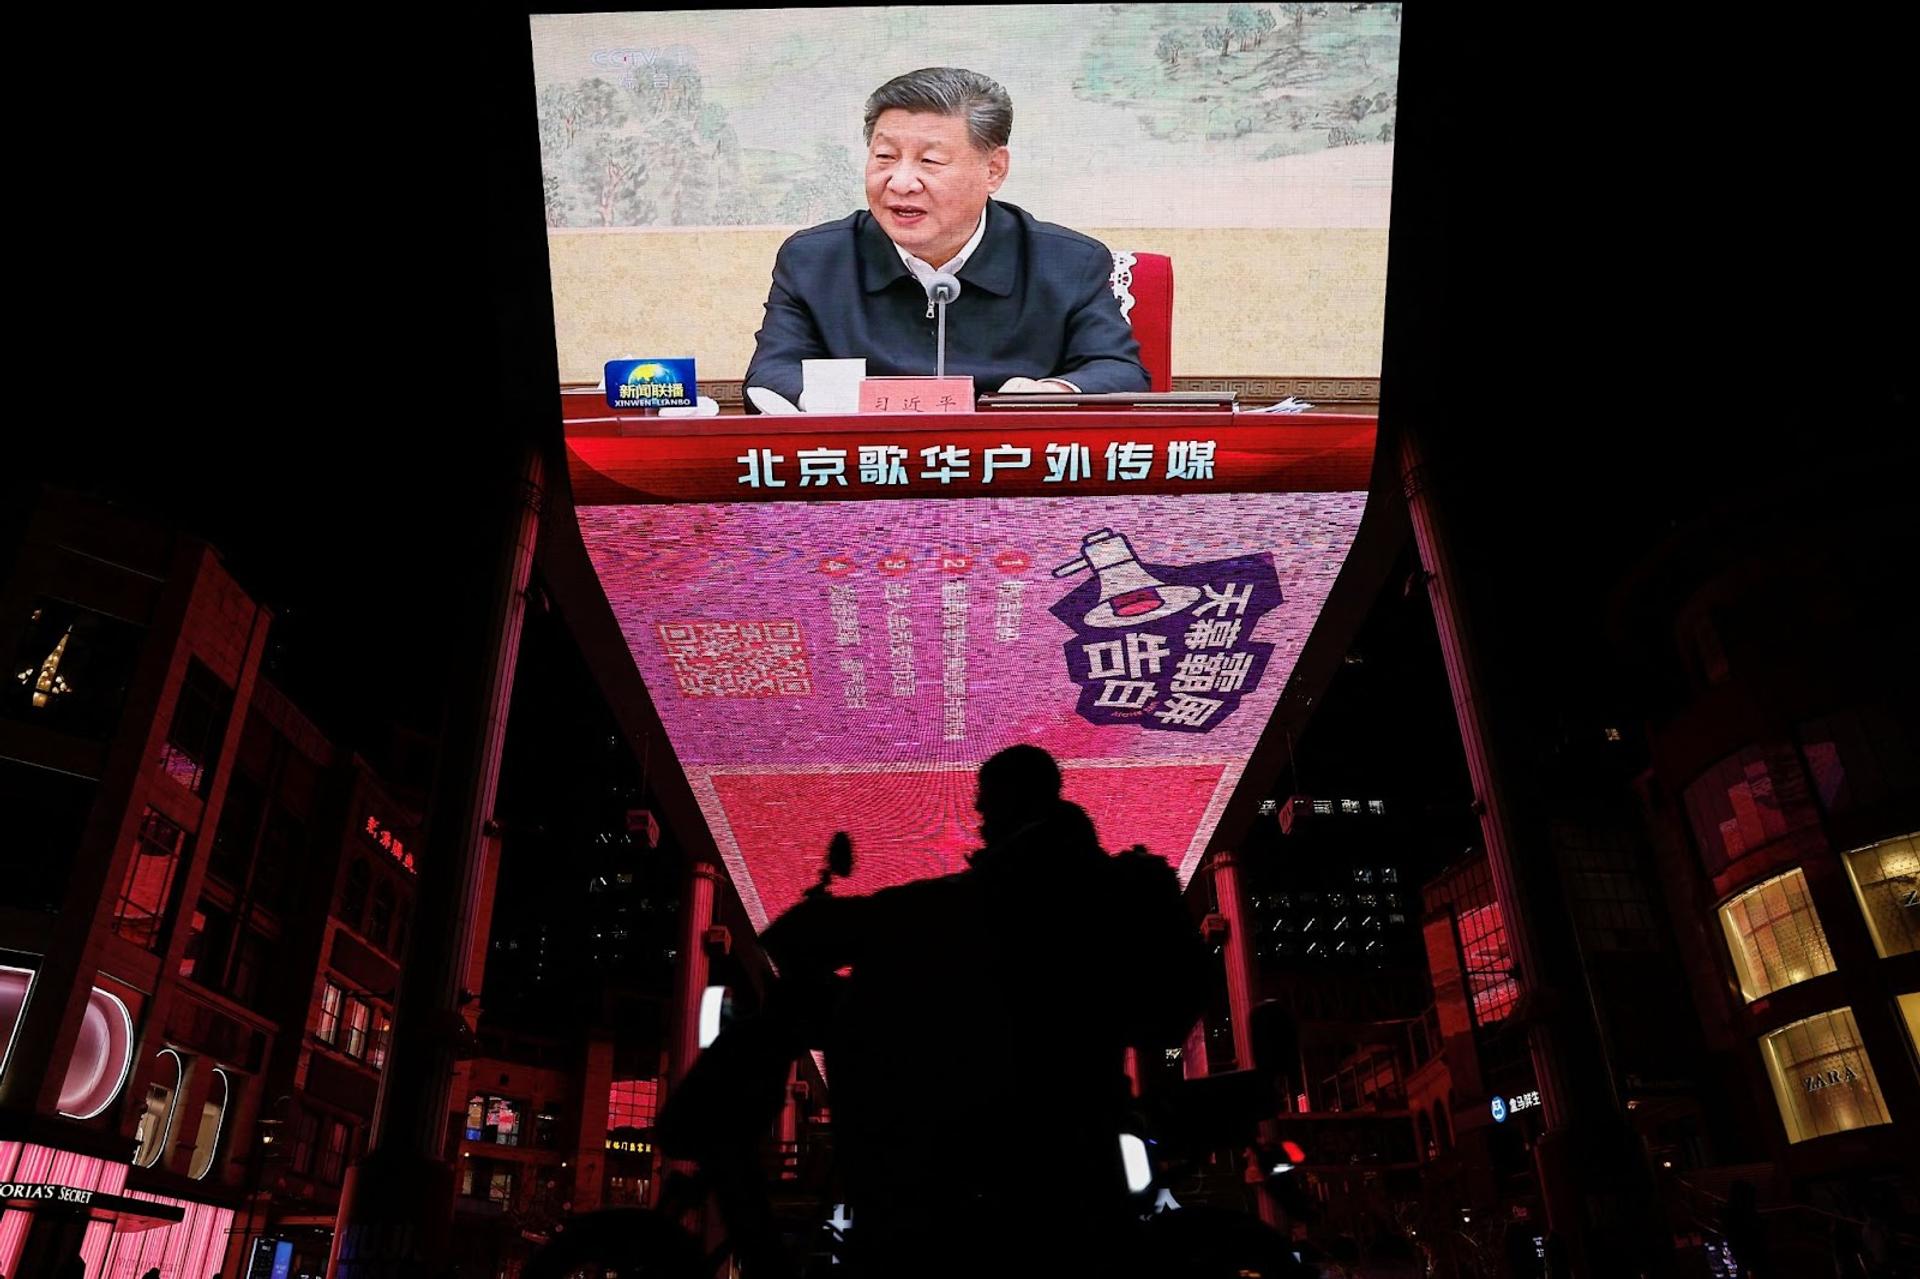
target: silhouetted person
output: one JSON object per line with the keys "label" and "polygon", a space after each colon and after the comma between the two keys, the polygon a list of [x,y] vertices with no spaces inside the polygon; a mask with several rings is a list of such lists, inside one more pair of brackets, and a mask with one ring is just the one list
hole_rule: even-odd
{"label": "silhouetted person", "polygon": [[775,921],[760,940],[785,978],[807,984],[850,964],[853,974],[827,1055],[837,1158],[845,1173],[861,1275],[1070,1273],[1092,1277],[1117,1272],[1121,1259],[1099,1251],[1119,1248],[1126,1202],[1118,1138],[1127,1096],[1122,1054],[1130,1043],[1152,1052],[1179,1041],[1202,1008],[1206,951],[1185,910],[1176,877],[1164,860],[1137,850],[1108,857],[1083,809],[1062,800],[1060,770],[1040,748],[1016,745],[992,757],[979,773],[980,847],[964,872],[883,890],[866,897],[815,897]]}
{"label": "silhouetted person", "polygon": [[152,1267],[141,1276],[141,1279],[160,1279],[160,1268],[157,1266]]}
{"label": "silhouetted person", "polygon": [[86,1269],[84,1258],[80,1251],[76,1250],[67,1258],[61,1262],[55,1273],[55,1279],[85,1279]]}

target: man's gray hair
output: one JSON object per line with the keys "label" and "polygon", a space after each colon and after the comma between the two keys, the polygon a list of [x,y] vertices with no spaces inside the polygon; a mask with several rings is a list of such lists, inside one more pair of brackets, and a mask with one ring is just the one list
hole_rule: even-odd
{"label": "man's gray hair", "polygon": [[1005,89],[993,79],[974,71],[950,67],[933,67],[908,72],[885,83],[867,99],[864,111],[864,138],[870,145],[877,118],[889,109],[965,117],[971,142],[978,151],[990,151],[1007,144],[1012,128],[1012,102]]}

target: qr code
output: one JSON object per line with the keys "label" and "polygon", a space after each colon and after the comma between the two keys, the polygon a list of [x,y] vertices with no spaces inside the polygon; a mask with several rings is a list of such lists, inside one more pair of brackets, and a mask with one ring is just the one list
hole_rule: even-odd
{"label": "qr code", "polygon": [[814,690],[800,625],[792,620],[732,623],[690,622],[658,625],[663,649],[684,696],[748,698],[810,696]]}

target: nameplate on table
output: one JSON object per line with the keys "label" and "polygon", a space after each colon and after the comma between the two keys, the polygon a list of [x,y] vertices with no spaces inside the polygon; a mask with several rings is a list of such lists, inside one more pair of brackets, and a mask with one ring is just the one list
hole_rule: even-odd
{"label": "nameplate on table", "polygon": [[975,394],[972,376],[951,377],[870,377],[863,379],[860,385],[859,409],[861,413],[913,414],[938,414],[971,413],[975,411]]}

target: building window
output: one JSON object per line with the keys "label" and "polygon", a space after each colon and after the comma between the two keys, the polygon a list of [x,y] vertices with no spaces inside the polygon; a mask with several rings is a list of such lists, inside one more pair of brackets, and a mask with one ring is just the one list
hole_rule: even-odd
{"label": "building window", "polygon": [[1898,1003],[1907,1032],[1916,1055],[1920,1055],[1920,992],[1899,995]]}
{"label": "building window", "polygon": [[232,706],[233,692],[199,660],[190,658],[161,756],[162,769],[195,794],[205,796],[210,787]]}
{"label": "building window", "polygon": [[182,829],[150,808],[144,810],[134,850],[113,915],[113,932],[151,951],[157,951],[176,876],[184,834]]}
{"label": "building window", "polygon": [[93,804],[97,783],[11,759],[0,758],[0,813],[6,813],[6,835],[0,842],[0,879],[8,906],[55,915],[61,909],[76,853]]}
{"label": "building window", "polygon": [[377,1069],[383,1068],[387,1059],[391,1041],[392,1021],[391,1016],[384,1012],[377,1012],[374,1018],[368,1046],[367,1063]]}
{"label": "building window", "polygon": [[1502,1020],[1509,1015],[1518,997],[1518,983],[1514,977],[1506,930],[1498,901],[1489,901],[1484,904],[1461,911],[1456,920],[1465,976],[1476,1022],[1482,1026]]}
{"label": "building window", "polygon": [[484,1139],[483,1126],[485,1122],[486,1106],[486,1096],[479,1094],[471,1095],[467,1104],[464,1138],[470,1141],[478,1141]]}
{"label": "building window", "polygon": [[609,1130],[622,1128],[649,1129],[653,1126],[657,1102],[657,1081],[652,1079],[614,1080],[611,1086],[608,1105],[607,1126]]}
{"label": "building window", "polygon": [[1399,1076],[1392,1051],[1381,1051],[1360,1059],[1348,1061],[1334,1074],[1323,1079],[1317,1097],[1323,1107],[1333,1110],[1348,1111],[1373,1106],[1405,1104],[1404,1090],[1399,1086]]}
{"label": "building window", "polygon": [[373,891],[371,909],[367,919],[366,936],[378,948],[384,950],[388,949],[395,904],[395,896],[393,886],[383,878]]}
{"label": "building window", "polygon": [[510,1169],[498,1169],[490,1174],[488,1186],[488,1199],[492,1202],[510,1207],[513,1201],[514,1181],[514,1172]]}
{"label": "building window", "polygon": [[1749,1003],[1776,990],[1834,971],[1835,966],[1825,934],[1809,896],[1804,874],[1798,868],[1748,889],[1721,907],[1719,913],[1744,997]]}
{"label": "building window", "polygon": [[228,994],[242,1004],[257,1011],[267,1011],[263,1006],[269,1001],[274,989],[270,978],[273,968],[274,942],[262,933],[248,928],[241,937]]}
{"label": "building window", "polygon": [[215,1067],[213,1072],[216,1086],[203,1105],[194,1150],[189,1163],[189,1176],[196,1180],[204,1180],[214,1167],[225,1125],[226,1111],[232,1100],[232,1081],[224,1070]]}
{"label": "building window", "polygon": [[521,1144],[522,1116],[525,1110],[524,1104],[515,1100],[491,1095],[487,1100],[483,1130],[484,1139],[503,1145],[516,1146]]}
{"label": "building window", "polygon": [[[190,918],[188,935],[177,970],[180,977],[188,979],[196,979],[205,960],[206,944],[206,933],[208,925],[208,903],[202,898],[199,908],[195,910]],[[202,980],[202,985],[213,985],[212,981]]]}
{"label": "building window", "polygon": [[109,735],[120,714],[142,639],[141,628],[60,600],[42,598],[33,602],[9,672],[11,676],[0,706],[9,717],[98,741]]}
{"label": "building window", "polygon": [[326,1141],[319,1160],[318,1179],[329,1184],[337,1184],[344,1173],[351,1130],[349,1125],[334,1119],[328,1119],[323,1122],[327,1132]]}
{"label": "building window", "polygon": [[1369,800],[1367,803],[1367,808],[1370,815],[1384,815],[1385,811],[1385,805],[1383,800]]}
{"label": "building window", "polygon": [[306,826],[296,815],[276,802],[271,806],[256,855],[252,882],[254,899],[277,912],[285,912],[291,904],[301,868],[307,855],[308,833]]}
{"label": "building window", "polygon": [[242,772],[244,759],[232,770],[222,804],[208,865],[209,873],[235,888],[244,885],[247,872],[254,859],[254,850],[263,811],[263,797],[259,786]]}
{"label": "building window", "polygon": [[301,1110],[296,1120],[290,1161],[293,1171],[302,1176],[309,1176],[313,1169],[320,1128],[320,1117],[311,1111]]}
{"label": "building window", "polygon": [[1658,950],[1662,946],[1645,880],[1632,846],[1566,827],[1556,827],[1554,841],[1559,851],[1572,912],[1582,941],[1591,950],[1617,952]]}
{"label": "building window", "polygon": [[1890,1121],[1851,1009],[1843,1008],[1798,1021],[1762,1037],[1761,1045],[1788,1138],[1793,1143]]}
{"label": "building window", "polygon": [[339,1030],[344,999],[344,990],[331,982],[326,982],[323,989],[320,1016],[314,1033],[321,1042],[331,1045],[335,1043]]}
{"label": "building window", "polygon": [[342,1050],[350,1057],[357,1059],[364,1057],[367,1047],[368,1035],[371,1019],[371,1010],[368,1004],[356,997],[346,1001],[344,1026],[345,1034]]}
{"label": "building window", "polygon": [[1692,830],[1709,874],[1717,875],[1728,865],[1789,831],[1815,823],[1819,819],[1808,795],[1805,775],[1792,751],[1780,744],[1748,749],[1726,759],[1688,786],[1684,798]]}
{"label": "building window", "polygon": [[155,1056],[163,1062],[155,1069],[164,1077],[171,1071],[172,1084],[156,1079],[149,1083],[145,1102],[136,1126],[134,1164],[141,1167],[152,1167],[158,1164],[165,1153],[171,1136],[172,1114],[178,1088],[183,1077],[183,1065],[178,1052],[168,1047]]}
{"label": "building window", "polygon": [[191,917],[190,930],[179,969],[179,974],[209,989],[222,989],[233,940],[232,918],[227,912],[203,897]]}
{"label": "building window", "polygon": [[1887,840],[1846,854],[1843,859],[1878,953],[1882,958],[1920,950],[1920,833]]}
{"label": "building window", "polygon": [[371,871],[369,866],[362,858],[354,857],[350,861],[340,899],[339,918],[356,931],[360,930],[371,881]]}

